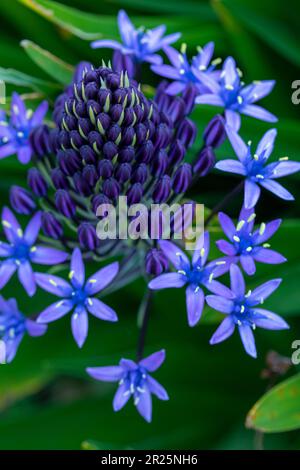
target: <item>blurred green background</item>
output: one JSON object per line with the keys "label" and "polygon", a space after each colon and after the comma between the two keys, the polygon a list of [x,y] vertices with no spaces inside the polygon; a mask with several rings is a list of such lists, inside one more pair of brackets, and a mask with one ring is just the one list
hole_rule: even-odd
{"label": "blurred green background", "polygon": [[[155,376],[169,390],[170,402],[155,401],[152,425],[144,423],[131,404],[117,414],[113,413],[111,404],[115,386],[89,380],[84,371],[86,366],[115,364],[121,357],[134,357],[137,337],[136,315],[144,283],[140,281],[110,296],[109,302],[117,310],[120,320],[116,326],[90,319],[90,332],[86,345],[79,351],[71,335],[69,317],[51,324],[45,337],[35,339],[25,338],[13,363],[0,367],[0,449],[77,449],[82,448],[123,449],[177,449],[253,449],[255,444],[255,432],[245,428],[246,415],[255,402],[264,394],[267,384],[260,377],[268,350],[275,350],[290,358],[292,341],[300,338],[300,249],[300,174],[289,177],[284,183],[298,199],[293,203],[286,203],[264,193],[258,209],[260,221],[278,217],[285,219],[282,228],[270,243],[290,260],[285,265],[259,267],[256,277],[250,280],[249,287],[271,278],[283,277],[283,284],[268,302],[268,307],[283,315],[292,326],[288,332],[256,331],[259,357],[256,361],[245,355],[237,335],[219,346],[211,347],[208,342],[220,318],[208,311],[198,327],[191,329],[187,326],[183,291],[166,291],[157,295],[152,311],[147,341],[146,354],[164,347],[167,351],[167,360]],[[169,32],[181,31],[190,55],[194,55],[197,46],[212,40],[216,42],[216,56],[233,55],[244,72],[245,82],[255,79],[276,79],[277,85],[272,95],[265,99],[263,105],[279,117],[277,142],[274,159],[287,155],[294,160],[300,160],[300,108],[291,103],[291,83],[300,78],[300,62],[299,3],[290,1],[285,9],[280,0],[230,0],[209,2],[188,0],[182,2],[150,0],[89,0],[68,0],[56,3],[58,14],[50,22],[28,7],[36,8],[37,3],[49,7],[50,2],[2,0],[0,7],[1,24],[0,39],[0,67],[15,69],[42,80],[34,88],[53,80],[32,62],[19,42],[27,38],[73,65],[80,60],[90,60],[96,64],[110,57],[110,50],[91,50],[89,43],[94,37],[118,38],[116,15],[120,8],[125,8],[135,24],[149,27],[165,23]],[[199,182],[191,197],[212,208],[232,187],[237,181],[229,176],[215,173]],[[7,202],[10,184],[24,184],[26,170],[12,157],[0,162],[0,186],[1,206]],[[37,314],[53,299],[40,291],[34,300],[28,299],[17,283],[12,282],[3,291],[3,295],[17,297],[20,308],[26,315]],[[264,443],[266,449],[300,449],[300,431],[265,435]],[[240,134],[256,143],[269,125],[246,117]],[[193,116],[201,132],[214,110],[203,106],[196,109]],[[144,67],[143,82],[155,86],[158,80]],[[89,15],[72,16],[69,10],[59,10],[63,4],[84,11]],[[238,214],[241,200],[237,199],[227,211],[234,217]],[[224,144],[219,151],[219,157],[233,154],[228,144]],[[32,88],[8,85],[8,92],[15,88],[22,93],[32,92]],[[216,222],[211,228],[213,239],[219,235],[219,228]],[[298,386],[295,409],[300,417],[300,399]],[[292,367],[289,375],[295,374],[298,368]]]}

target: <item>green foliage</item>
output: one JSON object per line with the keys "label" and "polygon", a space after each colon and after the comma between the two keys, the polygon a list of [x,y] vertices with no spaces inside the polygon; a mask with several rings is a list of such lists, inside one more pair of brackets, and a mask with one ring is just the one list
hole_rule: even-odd
{"label": "green foliage", "polygon": [[247,427],[256,429],[266,433],[278,432],[295,430],[300,428],[300,374],[298,374],[293,377],[283,382],[272,389],[267,393],[253,406],[248,415],[246,423]]}
{"label": "green foliage", "polygon": [[[193,329],[187,327],[183,291],[177,290],[159,293],[155,298],[147,340],[147,353],[165,347],[167,351],[167,360],[157,377],[170,392],[170,402],[154,402],[154,421],[150,426],[143,422],[132,406],[117,414],[113,413],[111,406],[115,385],[92,382],[85,373],[85,366],[115,364],[121,356],[135,357],[137,333],[136,315],[144,286],[143,280],[111,295],[108,300],[119,312],[120,322],[115,326],[91,319],[89,339],[83,349],[79,351],[71,337],[69,317],[50,325],[46,337],[24,339],[14,363],[0,367],[0,449],[17,449],[98,449],[199,448],[238,449],[253,448],[254,432],[244,428],[245,416],[257,397],[261,396],[266,387],[259,377],[267,350],[274,349],[287,356],[292,354],[291,344],[299,335],[300,276],[299,241],[300,236],[299,175],[292,175],[285,184],[297,198],[296,203],[285,203],[265,193],[258,209],[259,222],[279,217],[284,219],[281,229],[272,240],[272,248],[277,249],[289,259],[287,264],[275,266],[258,266],[257,277],[247,280],[250,288],[271,278],[282,277],[284,281],[279,289],[268,301],[268,307],[283,315],[291,325],[291,330],[283,332],[257,331],[258,360],[254,361],[245,355],[237,335],[223,344],[212,347],[207,343],[222,315],[206,309],[200,325]],[[299,143],[299,109],[291,103],[291,82],[299,77],[298,28],[299,5],[282,12],[282,3],[278,0],[229,0],[208,2],[193,0],[183,2],[147,0],[82,1],[21,0],[1,3],[1,58],[0,79],[5,81],[9,92],[15,89],[22,93],[31,107],[46,95],[52,100],[70,79],[73,67],[80,60],[91,60],[96,64],[111,57],[108,50],[91,50],[89,41],[98,38],[119,39],[116,17],[119,8],[126,8],[136,25],[152,27],[165,22],[168,32],[182,31],[182,41],[187,42],[190,55],[195,54],[196,46],[215,40],[217,56],[234,55],[244,72],[244,80],[276,78],[277,84],[274,93],[265,100],[266,107],[279,116],[278,135],[274,158],[286,155],[295,160],[300,160]],[[299,375],[295,375],[263,396],[249,413],[247,423],[249,427],[270,433],[299,428]],[[217,172],[204,179],[190,196],[211,207],[221,199],[238,179]],[[13,184],[24,184],[27,169],[20,166],[15,156],[1,161],[0,195],[2,204],[7,203],[9,187]],[[4,297],[16,296],[25,314],[36,314],[52,301],[53,297],[40,293],[32,300],[28,299],[16,281],[3,290]],[[277,435],[266,435],[265,448],[300,448],[299,432]],[[270,125],[245,117],[241,136],[256,143]],[[200,133],[215,110],[199,105],[193,115]],[[143,83],[154,88],[158,79],[144,66]],[[218,158],[233,155],[228,142],[218,152]],[[236,200],[228,210],[229,215],[236,216],[240,208],[240,200]],[[216,220],[210,229],[214,241],[220,236],[220,229]],[[197,143],[188,157],[192,158],[198,148]]]}

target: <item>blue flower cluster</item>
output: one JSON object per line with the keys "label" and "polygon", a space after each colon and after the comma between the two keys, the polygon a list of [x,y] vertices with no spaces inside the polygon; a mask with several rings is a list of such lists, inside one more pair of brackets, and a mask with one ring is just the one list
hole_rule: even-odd
{"label": "blue flower cluster", "polygon": [[[257,263],[278,264],[286,262],[285,256],[269,248],[269,240],[280,227],[281,219],[256,224],[255,211],[263,188],[285,200],[292,200],[293,196],[277,182],[278,178],[300,171],[300,164],[284,157],[275,162],[268,162],[274,148],[277,129],[267,131],[254,150],[250,141],[246,144],[239,134],[242,114],[273,123],[278,119],[256,103],[271,92],[275,84],[273,80],[259,81],[246,85],[241,80],[242,74],[233,58],[213,59],[214,43],[207,43],[190,61],[185,43],[177,51],[172,45],[182,36],[178,33],[165,36],[166,29],[164,25],[151,29],[135,28],[124,11],[120,11],[118,17],[121,41],[101,40],[92,43],[92,48],[113,48],[113,67],[104,65],[97,68],[87,62],[81,62],[75,69],[73,79],[56,99],[53,110],[51,126],[44,122],[49,103],[43,101],[34,112],[27,110],[21,95],[13,93],[9,120],[2,110],[0,116],[0,159],[16,154],[23,166],[29,164],[26,187],[13,186],[10,191],[10,205],[15,213],[31,217],[24,231],[10,208],[4,206],[1,219],[2,227],[0,246],[0,289],[4,288],[16,272],[28,296],[34,296],[38,288],[59,298],[34,318],[26,317],[20,312],[15,299],[0,298],[0,338],[6,347],[0,351],[0,362],[12,362],[24,335],[41,336],[46,332],[48,324],[70,313],[72,334],[78,346],[83,347],[88,335],[89,314],[104,321],[118,322],[117,313],[99,298],[105,292],[116,290],[140,276],[147,277],[146,296],[142,303],[144,315],[136,361],[122,358],[117,366],[87,367],[87,373],[96,380],[119,383],[112,405],[117,412],[132,398],[138,412],[149,423],[152,418],[152,394],[161,400],[168,400],[168,393],[151,375],[165,361],[165,350],[158,351],[144,358],[145,331],[152,291],[170,288],[185,289],[188,326],[193,327],[200,321],[204,308],[217,310],[225,316],[210,340],[211,344],[221,343],[238,330],[245,350],[252,358],[257,355],[253,331],[257,327],[273,330],[287,329],[288,325],[281,317],[261,306],[280,285],[282,279],[274,279],[247,291],[244,275],[254,276]],[[181,202],[193,184],[208,174],[213,168],[241,176],[244,193],[241,211],[236,222],[223,212],[213,210],[190,258],[174,240],[175,217],[172,221],[171,239],[141,240],[131,243],[121,239],[99,241],[97,234],[97,208],[104,203],[118,207],[118,196],[127,196],[129,204],[144,203],[148,208],[153,203]],[[190,115],[194,107],[203,104],[220,107],[221,111],[207,124],[194,160],[186,159],[187,150],[193,146],[198,130]],[[163,78],[150,100],[139,85],[141,66],[143,62],[149,63],[153,72]],[[210,236],[209,223],[216,211],[224,237],[215,242],[221,256],[210,260]],[[221,146],[227,138],[237,157],[216,162],[215,149]],[[68,276],[60,277],[49,272],[37,272],[36,265],[52,266],[57,265],[68,271]],[[86,278],[86,268],[90,263],[99,266],[94,274]],[[230,288],[219,279],[229,274]],[[164,63],[160,52],[164,52],[170,63]]]}

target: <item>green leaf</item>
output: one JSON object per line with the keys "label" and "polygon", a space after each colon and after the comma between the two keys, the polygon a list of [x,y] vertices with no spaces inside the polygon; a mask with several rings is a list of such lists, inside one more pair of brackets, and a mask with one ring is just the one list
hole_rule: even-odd
{"label": "green leaf", "polygon": [[298,66],[300,65],[299,46],[299,40],[293,32],[291,26],[287,21],[274,19],[267,15],[261,16],[242,5],[238,4],[230,5],[230,9],[241,22],[250,30],[266,43],[279,53],[286,59],[288,59],[293,63]]}
{"label": "green leaf", "polygon": [[[104,15],[103,16],[86,13],[77,9],[48,0],[18,0],[23,4],[42,16],[49,21],[57,25],[65,30],[82,39],[89,40],[105,37],[112,39],[119,39],[116,16]],[[137,25],[145,25],[145,19],[147,23],[147,27],[154,27],[164,23],[167,27],[169,32],[181,31],[183,40],[189,43],[189,47],[196,46],[200,43],[203,44],[208,41],[213,37],[220,42],[222,48],[223,40],[222,33],[216,24],[203,24],[199,31],[199,21],[197,16],[186,16],[183,17],[169,16],[161,17],[131,17],[132,21]]]}
{"label": "green leaf", "polygon": [[300,373],[286,380],[269,391],[254,405],[248,414],[246,422],[246,427],[256,429],[266,433],[290,431],[300,428]]}
{"label": "green leaf", "polygon": [[31,41],[27,40],[21,41],[21,45],[32,60],[39,66],[48,74],[57,81],[64,85],[65,85],[71,82],[73,73],[73,67],[51,53],[43,49],[36,44]]}
{"label": "green leaf", "polygon": [[23,4],[48,20],[77,36],[83,39],[90,40],[102,37],[101,30],[101,16],[100,18],[96,15],[83,12],[59,3],[46,0],[18,0]]}
{"label": "green leaf", "polygon": [[57,85],[38,78],[33,77],[24,73],[14,69],[7,69],[0,67],[0,79],[9,84],[13,84],[14,85],[29,88],[41,92],[45,94],[51,94],[61,88]]}

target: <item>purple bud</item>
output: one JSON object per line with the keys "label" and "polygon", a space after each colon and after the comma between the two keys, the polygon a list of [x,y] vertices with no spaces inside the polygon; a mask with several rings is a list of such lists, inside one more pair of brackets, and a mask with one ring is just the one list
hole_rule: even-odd
{"label": "purple bud", "polygon": [[123,128],[122,135],[122,140],[121,138],[122,145],[127,146],[131,145],[135,136],[135,132],[133,127],[130,126],[128,127]]}
{"label": "purple bud", "polygon": [[134,109],[134,113],[136,117],[136,122],[139,123],[140,123],[143,118],[144,114],[144,111],[141,105],[137,104],[138,105],[135,105],[133,109]]}
{"label": "purple bud", "polygon": [[[81,136],[83,136],[86,138],[87,138],[89,133],[92,129],[92,125],[89,118],[79,118],[78,121],[78,128]],[[77,126],[77,120],[76,122],[76,128]]]}
{"label": "purple bud", "polygon": [[96,131],[91,131],[88,135],[88,140],[89,144],[93,147],[95,151],[100,152],[103,146],[103,139],[100,133]]}
{"label": "purple bud", "polygon": [[75,69],[73,80],[74,83],[77,83],[81,81],[85,73],[86,73],[91,70],[92,70],[93,67],[91,63],[86,61],[83,61],[79,62]]}
{"label": "purple bud", "polygon": [[92,251],[96,249],[98,245],[99,241],[97,237],[96,229],[95,228],[92,224],[84,222],[79,225],[78,230],[78,237],[80,245],[83,249]]}
{"label": "purple bud", "polygon": [[112,176],[114,167],[111,161],[107,159],[100,160],[100,161],[98,165],[98,170],[99,176],[105,179],[109,178]]}
{"label": "purple bud", "polygon": [[172,183],[172,187],[175,193],[178,194],[183,193],[187,190],[191,183],[192,179],[192,168],[190,164],[188,163],[183,163],[182,165],[178,167],[173,177]]}
{"label": "purple bud", "polygon": [[90,70],[84,75],[83,79],[85,84],[93,82],[97,82],[98,78],[98,74],[96,70]]}
{"label": "purple bud", "polygon": [[148,177],[148,166],[144,163],[142,163],[136,167],[133,173],[131,180],[132,183],[139,183],[144,184],[146,181]]}
{"label": "purple bud", "polygon": [[[112,92],[108,89],[103,89],[101,88],[98,93],[98,101],[101,107],[103,108],[106,102],[109,101],[111,102],[112,94]],[[109,95],[109,99],[108,97]]]}
{"label": "purple bud", "polygon": [[78,172],[73,175],[73,180],[76,190],[80,195],[84,196],[88,196],[90,195],[92,191],[90,186],[86,179],[84,178],[82,173],[80,172]]}
{"label": "purple bud", "polygon": [[94,151],[92,150],[90,146],[86,145],[81,147],[79,152],[81,157],[83,161],[84,162],[88,164],[92,164],[96,162],[96,155]]}
{"label": "purple bud", "polygon": [[56,191],[55,196],[55,203],[56,207],[61,214],[68,218],[72,218],[75,215],[76,211],[76,206],[74,201],[71,197],[67,190],[60,189]]}
{"label": "purple bud", "polygon": [[53,153],[56,153],[59,149],[60,145],[59,140],[59,133],[60,133],[59,129],[51,129],[51,130],[49,134],[49,142],[50,148]]}
{"label": "purple bud", "polygon": [[114,104],[110,109],[110,114],[112,121],[117,122],[118,122],[123,112],[123,106],[120,104]]}
{"label": "purple bud", "polygon": [[118,124],[114,124],[108,129],[107,136],[109,140],[114,142],[118,140],[121,135],[121,129],[119,125]]}
{"label": "purple bud", "polygon": [[192,120],[185,118],[182,122],[177,132],[177,138],[184,144],[186,148],[188,148],[192,146],[195,140],[197,133],[197,128],[193,121],[190,121]]}
{"label": "purple bud", "polygon": [[77,119],[73,116],[65,115],[63,119],[64,125],[68,132],[74,130],[76,130],[77,126]]}
{"label": "purple bud", "polygon": [[124,111],[124,115],[123,126],[127,127],[132,125],[134,121],[135,117],[134,111],[133,110],[131,106],[130,108],[126,108]]}
{"label": "purple bud", "polygon": [[127,201],[128,205],[136,204],[140,202],[142,198],[143,194],[143,186],[139,183],[135,183],[131,186],[130,186],[126,194],[127,198]]}
{"label": "purple bud", "polygon": [[95,215],[97,212],[98,207],[102,205],[103,204],[111,204],[112,202],[108,197],[103,194],[98,194],[92,198],[92,209]]}
{"label": "purple bud", "polygon": [[44,212],[42,215],[42,221],[41,223],[42,229],[45,235],[51,238],[56,239],[60,239],[63,235],[63,229],[61,224],[51,212]]}
{"label": "purple bud", "polygon": [[169,264],[167,259],[162,250],[153,248],[149,250],[146,256],[145,261],[145,268],[147,273],[151,275],[157,276],[161,274],[168,269]]}
{"label": "purple bud", "polygon": [[59,145],[63,150],[69,148],[71,144],[70,143],[70,133],[65,130],[61,130],[59,133],[58,138]]}
{"label": "purple bud", "polygon": [[151,159],[153,155],[154,151],[154,147],[152,142],[149,139],[148,141],[141,145],[137,153],[137,160],[140,162],[148,163]]}
{"label": "purple bud", "polygon": [[84,145],[84,141],[77,130],[72,130],[70,133],[70,144],[73,148],[78,149],[83,145]]}
{"label": "purple bud", "polygon": [[119,72],[123,71],[127,71],[128,76],[129,78],[133,78],[135,73],[135,67],[134,62],[131,56],[127,54],[122,54],[119,50],[115,50],[113,54],[112,62],[113,68],[114,71]]}
{"label": "purple bud", "polygon": [[168,145],[170,138],[170,130],[168,126],[164,123],[160,123],[156,128],[156,132],[154,138],[154,142],[155,148],[164,148]]}
{"label": "purple bud", "polygon": [[177,139],[171,146],[169,152],[169,165],[174,167],[180,163],[183,159],[185,155],[186,150],[184,146],[181,141]]}
{"label": "purple bud", "polygon": [[130,162],[134,159],[135,155],[135,151],[133,147],[129,146],[125,147],[124,147],[120,150],[118,158],[118,161],[122,163]]}
{"label": "purple bud", "polygon": [[[99,88],[96,82],[89,82],[84,86],[85,94],[85,95],[88,101],[93,100],[97,98],[97,96]],[[100,110],[101,109],[98,109],[98,113]],[[88,106],[89,108],[89,105]]]}
{"label": "purple bud", "polygon": [[60,168],[66,175],[71,176],[77,171],[81,168],[81,159],[80,157],[75,150],[69,149],[71,150],[63,151],[59,151],[57,155],[59,166]]}
{"label": "purple bud", "polygon": [[184,100],[185,104],[185,115],[189,115],[192,111],[194,107],[195,103],[195,99],[198,94],[199,94],[199,90],[197,88],[194,84],[189,84],[185,89],[182,94],[182,99]]}
{"label": "purple bud", "polygon": [[109,73],[106,77],[106,81],[108,88],[112,89],[110,90],[115,90],[118,88],[119,88],[120,83],[119,74],[115,73],[111,72],[113,73]]}
{"label": "purple bud", "polygon": [[15,185],[11,187],[10,192],[10,203],[12,207],[17,213],[21,214],[28,215],[32,213],[36,207],[36,205],[31,195],[28,191],[21,187]]}
{"label": "purple bud", "polygon": [[120,190],[120,186],[116,179],[112,177],[104,181],[102,190],[105,195],[111,199],[114,200],[119,196]]}
{"label": "purple bud", "polygon": [[43,197],[47,195],[48,186],[43,176],[40,171],[36,168],[32,168],[28,170],[27,181],[28,185],[35,195],[39,197]]}
{"label": "purple bud", "polygon": [[56,189],[68,189],[69,187],[68,181],[65,175],[60,168],[56,168],[52,170],[51,174],[51,178],[54,185]]}
{"label": "purple bud", "polygon": [[214,152],[212,147],[204,147],[200,152],[196,161],[193,167],[193,172],[199,176],[206,176],[214,166],[216,160]]}
{"label": "purple bud", "polygon": [[152,196],[154,203],[162,203],[167,201],[170,195],[171,191],[171,180],[169,176],[168,175],[164,175],[157,183],[153,191]]}
{"label": "purple bud", "polygon": [[108,114],[101,112],[97,117],[96,123],[98,128],[101,133],[101,134],[106,131],[109,127],[111,122],[111,120]]}
{"label": "purple bud", "polygon": [[174,98],[168,110],[168,115],[172,120],[174,124],[178,124],[179,121],[184,117],[185,113],[185,103],[183,99],[179,97],[175,97],[177,98]]}
{"label": "purple bud", "polygon": [[103,147],[103,150],[102,148],[104,158],[111,160],[118,154],[118,148],[116,144],[112,142],[106,142]]}
{"label": "purple bud", "polygon": [[98,175],[96,169],[94,165],[89,164],[85,166],[82,173],[83,177],[87,182],[90,186],[92,188],[94,187],[98,180]]}
{"label": "purple bud", "polygon": [[146,141],[147,129],[144,124],[140,123],[135,126],[136,140],[137,144],[139,145]]}
{"label": "purple bud", "polygon": [[162,149],[154,156],[151,167],[151,174],[155,177],[159,177],[163,175],[165,173],[168,166],[168,156],[166,151]]}
{"label": "purple bud", "polygon": [[124,183],[130,179],[131,173],[131,165],[128,163],[121,163],[117,168],[115,172],[115,177],[119,183]]}
{"label": "purple bud", "polygon": [[76,102],[75,108],[76,110],[76,115],[78,115],[80,117],[86,117],[87,115],[86,103],[82,101],[78,101],[80,102]]}
{"label": "purple bud", "polygon": [[203,135],[203,139],[206,145],[215,148],[219,147],[224,141],[226,137],[225,126],[225,122],[224,118],[220,115],[216,115],[209,123],[206,128]]}
{"label": "purple bud", "polygon": [[29,137],[30,141],[30,145],[34,154],[39,157],[43,157],[48,154],[51,153],[50,132],[50,131],[47,125],[40,125],[31,132]]}

